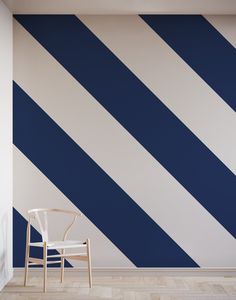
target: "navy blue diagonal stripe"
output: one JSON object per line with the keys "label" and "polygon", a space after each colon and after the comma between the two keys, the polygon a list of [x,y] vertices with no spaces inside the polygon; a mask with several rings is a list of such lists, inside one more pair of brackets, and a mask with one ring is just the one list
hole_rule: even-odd
{"label": "navy blue diagonal stripe", "polygon": [[207,83],[232,109],[236,110],[236,86],[235,82],[236,74],[236,50],[203,16],[197,15],[141,15],[141,17],[152,29],[168,43],[177,54],[183,58],[186,62]]}
{"label": "navy blue diagonal stripe", "polygon": [[85,153],[85,152],[16,84],[14,84],[14,129],[13,133],[14,143],[50,181],[60,189],[102,232],[138,267],[192,267],[197,265],[142,209]]}
{"label": "navy blue diagonal stripe", "polygon": [[[13,267],[24,267],[25,265],[25,255],[26,235],[27,222],[24,218],[14,207],[13,210]],[[31,257],[42,258],[43,256],[42,249],[38,247],[31,247],[30,252]],[[32,227],[31,228],[31,242],[38,242],[42,241],[42,238],[38,231]],[[50,255],[56,255],[59,253],[55,250],[48,250],[50,251]],[[70,263],[66,260],[65,261],[65,266],[68,267],[72,267]],[[60,264],[51,264],[53,265],[49,265],[49,267],[60,267]]]}
{"label": "navy blue diagonal stripe", "polygon": [[233,235],[236,236],[236,223],[235,219],[236,201],[236,179],[234,175],[198,138],[161,102],[117,57],[75,16],[49,15],[17,15],[16,18],[72,75],[152,154],[212,215]]}

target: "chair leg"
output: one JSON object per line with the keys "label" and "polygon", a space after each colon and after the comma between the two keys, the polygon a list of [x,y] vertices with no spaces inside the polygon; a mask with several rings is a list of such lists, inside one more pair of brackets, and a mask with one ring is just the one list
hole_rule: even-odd
{"label": "chair leg", "polygon": [[27,241],[26,242],[25,258],[25,263],[24,278],[24,286],[28,285],[27,284],[28,274],[28,270],[29,266],[28,266],[29,250],[29,246]]}
{"label": "chair leg", "polygon": [[47,247],[46,242],[44,242],[43,255],[43,259],[44,263],[43,261],[44,265],[43,264],[44,272],[44,276],[43,285],[43,289],[44,293],[46,292],[47,282]]}
{"label": "chair leg", "polygon": [[87,244],[87,249],[88,265],[89,281],[89,287],[92,288],[92,279],[91,264],[91,256],[90,245],[90,241],[88,238],[86,242]]}
{"label": "chair leg", "polygon": [[[65,259],[63,258],[61,258],[61,283],[63,283],[64,279],[64,265]],[[65,253],[65,249],[62,249],[61,255],[62,254],[64,254]]]}

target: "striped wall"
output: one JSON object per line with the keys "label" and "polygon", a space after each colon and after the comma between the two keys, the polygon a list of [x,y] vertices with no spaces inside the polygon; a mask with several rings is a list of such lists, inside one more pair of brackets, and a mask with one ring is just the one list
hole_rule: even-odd
{"label": "striped wall", "polygon": [[[73,239],[91,237],[94,267],[236,267],[236,133],[236,84],[236,17],[175,15],[108,16],[43,15],[16,15],[14,22],[14,232],[14,263],[16,267],[23,266],[24,256],[24,242],[18,240],[24,233],[28,209],[36,207],[56,207],[83,211],[84,216],[70,234]],[[51,223],[52,239],[56,239],[66,224],[66,220],[59,221],[54,218]],[[79,266],[72,261],[71,266]],[[34,235],[38,234],[36,225]]]}

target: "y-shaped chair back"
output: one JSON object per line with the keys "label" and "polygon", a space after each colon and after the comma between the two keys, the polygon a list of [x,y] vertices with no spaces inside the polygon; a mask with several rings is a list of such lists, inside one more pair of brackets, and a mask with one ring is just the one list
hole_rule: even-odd
{"label": "y-shaped chair back", "polygon": [[36,209],[32,209],[28,211],[29,217],[29,222],[31,225],[31,220],[34,219],[37,221],[42,239],[43,242],[49,242],[49,225],[48,227],[49,221],[49,215],[52,213],[58,213],[62,214],[71,215],[72,216],[72,220],[66,228],[63,234],[63,236],[62,240],[65,241],[67,236],[69,232],[76,220],[78,216],[82,216],[82,214],[83,213],[66,210],[53,208],[40,208]]}

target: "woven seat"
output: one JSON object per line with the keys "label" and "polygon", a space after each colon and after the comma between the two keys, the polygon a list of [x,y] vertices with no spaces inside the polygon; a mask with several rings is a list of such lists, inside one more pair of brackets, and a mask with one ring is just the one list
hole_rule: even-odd
{"label": "woven seat", "polygon": [[[65,241],[52,241],[47,243],[47,247],[49,250],[56,249],[54,250],[59,249],[76,248],[86,247],[86,242],[78,241],[67,240]],[[33,247],[44,247],[44,243],[42,242],[35,242],[28,244]]]}

